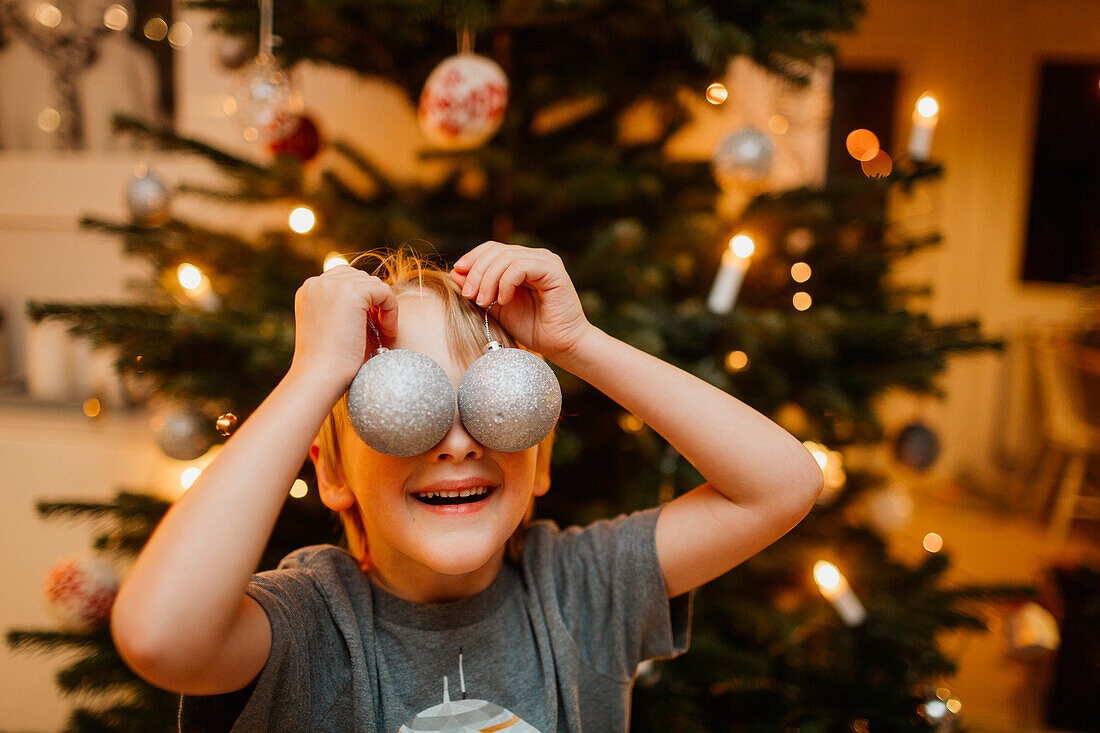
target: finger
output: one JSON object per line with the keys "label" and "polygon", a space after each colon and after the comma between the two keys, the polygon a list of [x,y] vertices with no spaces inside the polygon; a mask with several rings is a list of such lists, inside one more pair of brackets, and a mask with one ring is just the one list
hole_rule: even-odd
{"label": "finger", "polygon": [[382,333],[391,338],[397,335],[398,303],[396,294],[391,286],[378,278],[371,276],[370,280],[365,283],[365,299],[369,310],[373,310],[378,327]]}
{"label": "finger", "polygon": [[476,299],[477,304],[481,307],[487,307],[498,299],[499,284],[501,277],[506,270],[520,259],[516,250],[503,250],[487,266],[481,278]]}
{"label": "finger", "polygon": [[512,261],[500,276],[496,298],[497,302],[502,306],[506,305],[511,302],[517,289],[526,281],[530,264],[529,260],[525,258]]}
{"label": "finger", "polygon": [[456,261],[453,269],[459,272],[468,273],[471,268],[479,257],[483,255],[485,251],[494,247],[504,246],[502,243],[491,240],[483,243],[472,249]]}
{"label": "finger", "polygon": [[479,293],[482,279],[486,270],[496,258],[506,251],[505,246],[497,243],[492,243],[473,261],[462,289],[463,297],[472,298]]}

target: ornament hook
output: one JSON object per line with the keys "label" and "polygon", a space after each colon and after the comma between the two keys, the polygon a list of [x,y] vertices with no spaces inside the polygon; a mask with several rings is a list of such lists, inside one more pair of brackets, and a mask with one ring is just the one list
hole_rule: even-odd
{"label": "ornament hook", "polygon": [[504,346],[494,339],[489,327],[488,319],[489,317],[489,309],[498,303],[495,299],[491,304],[484,308],[484,324],[486,336],[488,342],[486,348],[487,352],[505,348]]}

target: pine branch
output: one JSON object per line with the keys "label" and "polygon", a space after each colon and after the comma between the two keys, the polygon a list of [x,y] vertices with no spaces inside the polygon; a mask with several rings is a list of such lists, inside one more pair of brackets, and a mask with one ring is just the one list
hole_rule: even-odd
{"label": "pine branch", "polygon": [[263,177],[267,176],[267,169],[251,161],[230,154],[220,149],[192,138],[179,135],[170,127],[146,122],[124,114],[117,114],[112,118],[114,130],[121,132],[130,132],[159,143],[168,149],[191,153],[207,159],[219,167],[237,176],[244,172]]}
{"label": "pine branch", "polygon": [[394,198],[397,194],[397,189],[381,169],[360,152],[342,140],[335,140],[328,146],[333,150],[341,155],[368,177],[375,184],[379,198],[385,200]]}
{"label": "pine branch", "polygon": [[71,519],[96,518],[109,517],[121,520],[138,520],[154,524],[159,521],[171,506],[170,502],[145,494],[130,492],[119,492],[112,502],[41,501],[36,504],[36,511],[45,518],[65,517]]}
{"label": "pine branch", "polygon": [[7,633],[7,645],[16,651],[31,651],[43,654],[53,654],[74,649],[94,649],[102,647],[106,643],[110,643],[109,635],[101,631],[89,633],[83,632],[71,632],[51,630],[12,630]]}
{"label": "pine branch", "polygon": [[99,647],[90,654],[56,674],[56,681],[63,694],[82,693],[102,693],[121,686],[131,687],[144,684],[123,662],[114,648],[113,643],[106,646]]}

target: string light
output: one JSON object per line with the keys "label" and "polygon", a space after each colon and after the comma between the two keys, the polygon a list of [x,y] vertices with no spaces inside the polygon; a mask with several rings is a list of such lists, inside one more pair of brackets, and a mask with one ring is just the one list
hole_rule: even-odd
{"label": "string light", "polygon": [[916,161],[922,161],[927,159],[930,153],[933,133],[938,122],[939,112],[939,104],[931,94],[925,93],[916,102],[912,116],[912,127],[908,147],[909,156]]}
{"label": "string light", "polygon": [[294,482],[289,492],[290,496],[294,498],[302,498],[306,496],[308,492],[308,486],[303,479],[298,478]]}
{"label": "string light", "polygon": [[248,142],[253,142],[258,139],[259,134],[258,130],[254,127],[245,127],[242,133],[242,137]]}
{"label": "string light", "polygon": [[870,178],[883,178],[890,175],[893,165],[892,158],[884,150],[879,150],[871,160],[861,162],[861,168],[864,174]]}
{"label": "string light", "polygon": [[811,454],[822,470],[824,487],[816,503],[821,504],[827,503],[846,483],[846,471],[844,467],[843,456],[840,451],[832,450],[821,444],[811,441],[803,441],[803,445]]}
{"label": "string light", "polygon": [[717,82],[709,85],[706,91],[706,98],[708,102],[715,105],[719,105],[725,102],[728,97],[728,91],[723,84]]}
{"label": "string light", "polygon": [[792,303],[795,309],[799,311],[804,311],[810,308],[812,304],[812,298],[808,293],[801,291],[794,294],[792,298]]}
{"label": "string light", "polygon": [[795,262],[791,268],[791,276],[794,281],[800,283],[804,283],[811,277],[812,271],[810,266],[804,262]]}
{"label": "string light", "polygon": [[625,412],[620,415],[618,420],[618,424],[623,431],[629,433],[637,433],[642,431],[645,426],[644,422],[638,417],[630,412]]}
{"label": "string light", "polygon": [[42,25],[49,28],[56,28],[61,22],[62,18],[62,14],[60,9],[53,5],[48,3],[44,3],[37,6],[35,13],[35,19]]}
{"label": "string light", "polygon": [[223,113],[228,117],[233,116],[237,111],[238,107],[236,98],[231,95],[223,95],[222,106]]}
{"label": "string light", "polygon": [[201,287],[204,276],[201,270],[198,267],[186,262],[179,265],[177,269],[177,277],[182,287],[192,291],[196,291]]}
{"label": "string light", "polygon": [[789,130],[789,122],[787,117],[781,114],[775,114],[770,117],[767,124],[770,131],[776,135],[783,135]]}
{"label": "string light", "polygon": [[299,206],[291,211],[289,217],[289,225],[292,230],[300,234],[305,234],[311,231],[315,227],[316,219],[314,212],[306,206]]}
{"label": "string light", "polygon": [[183,471],[180,476],[180,484],[184,491],[189,490],[203,470],[195,466],[191,466]]}
{"label": "string light", "polygon": [[712,312],[720,314],[728,313],[732,310],[755,249],[755,245],[751,237],[743,233],[732,236],[721,259],[719,268],[707,300],[707,307]]}
{"label": "string light", "polygon": [[193,37],[193,32],[190,26],[184,22],[180,21],[172,24],[168,32],[167,36],[169,43],[173,48],[178,50],[186,48],[191,42]]}
{"label": "string light", "polygon": [[725,365],[728,371],[735,372],[742,370],[748,365],[748,359],[747,355],[744,351],[736,350],[728,353],[725,359]]}
{"label": "string light", "polygon": [[334,251],[328,253],[325,257],[323,267],[323,271],[327,271],[335,267],[342,265],[349,265],[348,260],[339,253]]}
{"label": "string light", "polygon": [[923,539],[923,548],[930,553],[937,553],[943,548],[943,538],[938,534],[930,531]]}
{"label": "string light", "polygon": [[847,150],[852,157],[862,162],[869,161],[875,157],[880,149],[880,145],[877,136],[869,130],[860,128],[850,132],[846,139],[846,146]]}
{"label": "string light", "polygon": [[112,30],[119,31],[124,30],[129,24],[129,14],[124,6],[118,4],[114,4],[107,7],[104,12],[103,22],[106,27]]}
{"label": "string light", "polygon": [[939,106],[937,101],[930,94],[926,93],[920,98],[916,104],[917,113],[924,118],[929,119],[939,114]]}
{"label": "string light", "polygon": [[96,398],[90,398],[83,401],[83,411],[86,416],[93,418],[101,414],[101,402]]}
{"label": "string light", "polygon": [[168,26],[166,21],[160,16],[153,16],[147,21],[143,27],[143,33],[150,41],[158,42],[164,39],[168,33]]}

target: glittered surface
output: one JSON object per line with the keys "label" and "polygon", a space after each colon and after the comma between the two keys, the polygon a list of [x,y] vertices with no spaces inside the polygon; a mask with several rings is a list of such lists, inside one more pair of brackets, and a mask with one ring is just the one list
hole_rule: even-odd
{"label": "glittered surface", "polygon": [[428,356],[411,350],[393,349],[374,355],[364,363],[349,387],[347,403],[350,421],[358,436],[372,449],[391,456],[406,457],[417,455],[434,447],[447,433],[453,421],[455,406],[455,396],[451,382],[444,370]]}
{"label": "glittered surface", "polygon": [[472,364],[465,373],[458,391],[458,401],[461,418],[466,430],[482,445],[495,450],[509,452],[527,449],[537,444],[550,433],[560,413],[562,397],[557,379],[550,367],[540,358],[522,349],[506,348],[488,352]]}

